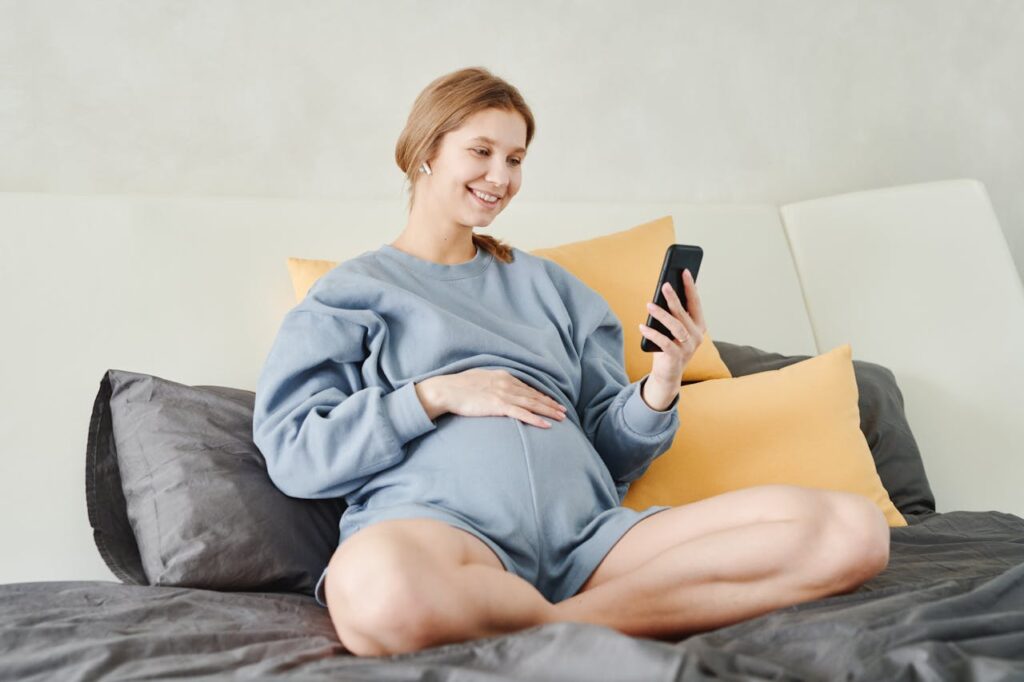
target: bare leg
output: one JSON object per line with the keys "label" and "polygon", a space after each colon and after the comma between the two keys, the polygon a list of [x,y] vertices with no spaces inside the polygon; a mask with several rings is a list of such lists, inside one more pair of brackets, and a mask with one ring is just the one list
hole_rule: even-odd
{"label": "bare leg", "polygon": [[[410,598],[399,611],[389,610],[382,614],[386,627],[374,627],[379,620],[373,619],[365,630],[353,623],[338,629],[339,637],[349,650],[358,655],[379,655],[411,652],[433,646],[505,634],[547,622],[553,617],[553,606],[530,584],[518,576],[489,566],[470,564],[462,566],[444,568],[446,575],[429,572],[421,574],[407,585],[419,598]],[[338,611],[340,605],[328,603]]]}
{"label": "bare leg", "polygon": [[[707,534],[671,547],[636,569],[554,605],[557,621],[574,621],[607,625],[629,635],[665,638],[727,625],[782,607],[836,593],[852,586],[826,577],[820,566],[828,560],[822,545],[821,526],[790,520],[753,523]],[[817,568],[817,574],[808,571],[809,567]]]}
{"label": "bare leg", "polygon": [[[454,532],[442,528],[433,546],[410,541],[399,543],[385,537],[363,538],[361,544],[350,541],[339,547],[329,571],[325,589],[329,608],[340,640],[354,655],[375,656],[416,651],[427,647],[513,632],[550,621],[554,617],[553,606],[529,581],[495,566],[476,562],[457,565],[437,547]],[[346,552],[362,554],[363,561],[347,561],[347,570],[342,570]]]}
{"label": "bare leg", "polygon": [[505,634],[547,622],[554,615],[553,606],[533,585],[515,574],[480,564],[470,564],[457,567],[445,576],[446,588],[435,582],[438,589],[431,600],[434,613],[440,616],[440,623],[434,625],[439,629],[432,635],[437,638],[430,645]]}

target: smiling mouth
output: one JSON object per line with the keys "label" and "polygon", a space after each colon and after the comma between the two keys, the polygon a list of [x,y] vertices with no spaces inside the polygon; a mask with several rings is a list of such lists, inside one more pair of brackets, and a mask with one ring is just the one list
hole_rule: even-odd
{"label": "smiling mouth", "polygon": [[471,188],[467,187],[468,193],[472,196],[473,200],[485,208],[492,209],[496,207],[500,204],[500,197],[493,202],[488,202],[480,198]]}

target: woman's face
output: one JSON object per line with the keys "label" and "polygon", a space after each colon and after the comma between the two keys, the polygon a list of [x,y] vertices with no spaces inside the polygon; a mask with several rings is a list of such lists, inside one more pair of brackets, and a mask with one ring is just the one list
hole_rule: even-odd
{"label": "woman's face", "polygon": [[[461,127],[446,134],[434,159],[428,162],[432,172],[430,176],[420,173],[417,195],[428,194],[431,204],[459,224],[466,226],[487,226],[519,190],[522,178],[522,162],[525,156],[526,123],[522,116],[516,112],[493,108],[480,111],[468,118]],[[488,201],[475,195],[471,188],[478,190],[496,200]]]}

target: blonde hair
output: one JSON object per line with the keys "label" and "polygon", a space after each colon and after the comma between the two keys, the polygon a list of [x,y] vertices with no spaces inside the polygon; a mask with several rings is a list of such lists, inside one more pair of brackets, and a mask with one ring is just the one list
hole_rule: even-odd
{"label": "blonde hair", "polygon": [[[519,113],[524,118],[527,130],[525,145],[528,149],[535,130],[534,118],[524,99],[515,87],[482,67],[471,67],[458,70],[435,79],[417,96],[405,126],[397,140],[394,159],[410,184],[408,210],[412,207],[415,196],[415,182],[422,163],[435,155],[445,134],[460,127],[470,116],[482,110],[496,108]],[[473,242],[508,264],[513,258],[511,246],[491,236],[473,233]]]}

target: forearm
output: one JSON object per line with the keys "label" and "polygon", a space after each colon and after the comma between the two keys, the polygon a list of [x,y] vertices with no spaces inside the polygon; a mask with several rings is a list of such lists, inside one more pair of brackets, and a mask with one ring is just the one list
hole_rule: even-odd
{"label": "forearm", "polygon": [[634,383],[620,391],[606,408],[596,423],[590,424],[587,433],[615,481],[631,480],[647,465],[670,446],[679,423],[677,406],[678,396],[671,401],[665,410],[656,411],[642,398],[648,379],[639,387]]}
{"label": "forearm", "polygon": [[268,474],[274,484],[288,496],[313,499],[343,496],[362,485],[368,476],[398,463],[405,455],[405,443],[437,427],[425,415],[411,385],[386,393],[379,387],[368,387],[347,395],[330,384],[310,397],[296,390],[286,391],[287,384],[275,375],[265,374],[266,380],[258,384],[253,416],[253,441],[264,457]]}

